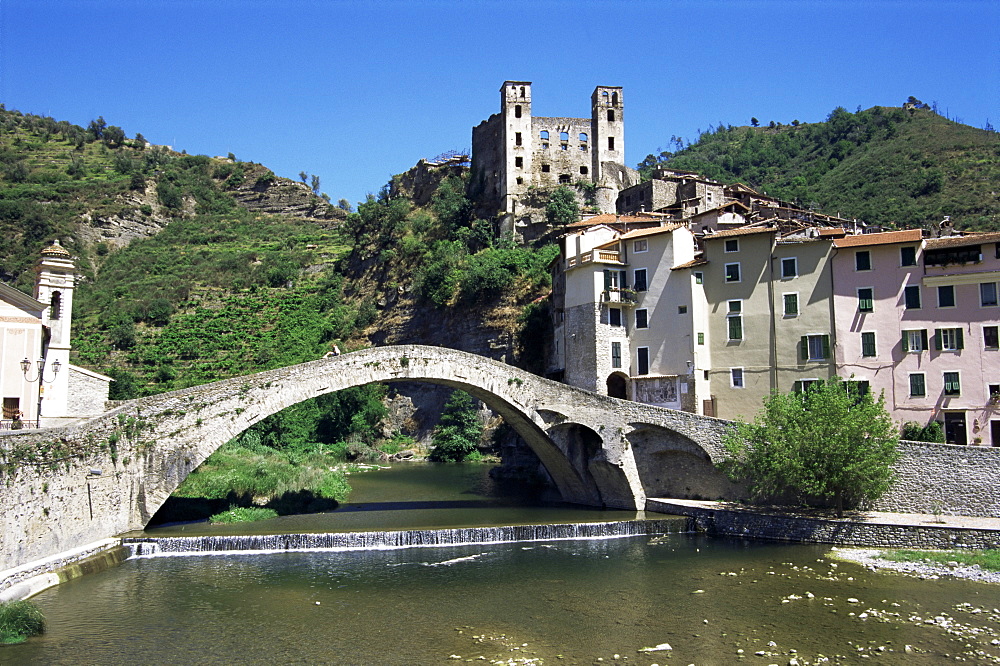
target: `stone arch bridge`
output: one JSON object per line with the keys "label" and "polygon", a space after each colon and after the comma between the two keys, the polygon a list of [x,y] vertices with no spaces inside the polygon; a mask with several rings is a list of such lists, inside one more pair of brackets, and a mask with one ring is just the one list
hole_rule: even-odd
{"label": "stone arch bridge", "polygon": [[390,346],[374,348],[132,401],[90,421],[64,428],[25,431],[0,438],[0,452],[11,465],[5,471],[0,506],[4,520],[1,570],[142,527],[190,472],[224,443],[267,416],[306,399],[345,388],[376,382],[420,381],[462,389],[488,405],[522,436],[545,466],[566,502],[630,509],[644,509],[647,495],[718,497],[727,493],[730,485],[712,466],[722,453],[721,438],[728,422],[598,395],[543,378],[486,357],[444,348],[425,346]]}

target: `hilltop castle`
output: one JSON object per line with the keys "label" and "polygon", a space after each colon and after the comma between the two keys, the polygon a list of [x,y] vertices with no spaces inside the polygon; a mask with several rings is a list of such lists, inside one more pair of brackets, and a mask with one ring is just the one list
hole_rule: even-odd
{"label": "hilltop castle", "polygon": [[532,116],[531,81],[505,81],[501,89],[501,110],[473,128],[471,190],[482,207],[505,219],[505,226],[525,227],[531,224],[543,222],[539,202],[533,201],[533,189],[549,191],[561,185],[580,186],[592,192],[590,203],[602,213],[615,213],[619,191],[640,182],[638,172],[624,165],[624,108],[622,87],[597,86],[591,97],[591,117],[585,118]]}

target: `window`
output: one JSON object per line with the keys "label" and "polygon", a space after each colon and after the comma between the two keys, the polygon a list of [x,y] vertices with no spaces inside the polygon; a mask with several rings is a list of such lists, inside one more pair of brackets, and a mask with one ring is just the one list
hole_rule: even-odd
{"label": "window", "polygon": [[610,109],[608,110],[607,111],[607,121],[610,122],[614,122],[615,120],[615,114],[614,110]]}
{"label": "window", "polygon": [[924,260],[925,266],[938,265],[942,266],[952,264],[977,263],[982,261],[981,245],[977,245],[969,247],[947,248],[928,250],[924,251]]}
{"label": "window", "polygon": [[725,246],[724,251],[728,253],[737,252],[739,251],[739,239],[727,239],[725,242]]}
{"label": "window", "polygon": [[608,137],[608,150],[610,151],[614,151],[615,149],[615,138],[613,137]]}
{"label": "window", "polygon": [[549,141],[549,133],[547,130],[543,130],[541,131],[540,132],[540,138],[545,141]]}
{"label": "window", "polygon": [[705,336],[704,332],[698,332],[697,335],[697,344],[700,345],[704,345],[705,343]]}
{"label": "window", "polygon": [[542,145],[542,149],[548,149],[549,147],[549,143],[547,142],[543,142]]}
{"label": "window", "polygon": [[731,388],[745,388],[744,381],[743,368],[731,368]]}
{"label": "window", "polygon": [[522,116],[522,109],[520,105],[515,105],[515,118],[521,118]]}
{"label": "window", "polygon": [[981,306],[985,307],[998,306],[997,287],[997,283],[981,283],[980,286]]}
{"label": "window", "polygon": [[609,308],[609,326],[621,327],[623,319],[622,318],[622,310],[619,308]]}
{"label": "window", "polygon": [[696,284],[703,284],[703,273],[701,272],[695,272],[694,275]]}
{"label": "window", "polygon": [[902,350],[904,353],[909,352],[920,352],[928,349],[928,337],[926,328],[919,330],[904,330],[902,333]]}
{"label": "window", "polygon": [[713,203],[713,192],[709,190],[706,190],[706,202],[710,204]]}
{"label": "window", "polygon": [[562,184],[569,184],[571,181],[571,177],[567,174],[560,174],[559,179],[559,183]]}
{"label": "window", "polygon": [[938,286],[938,307],[944,308],[949,307],[954,307],[956,303],[955,298],[955,291],[953,285]]}
{"label": "window", "polygon": [[646,252],[648,248],[647,240],[635,240],[633,244],[633,252],[637,253]]}
{"label": "window", "polygon": [[964,342],[963,329],[959,328],[949,328],[945,329],[936,329],[934,338],[935,340],[935,346],[936,350],[955,351],[960,350],[964,348]]}
{"label": "window", "polygon": [[799,315],[798,297],[798,293],[785,293],[783,296],[783,302],[784,306],[783,313],[785,317],[795,317]]}
{"label": "window", "polygon": [[648,347],[639,347],[637,350],[637,375],[645,375],[649,373],[649,351]]}
{"label": "window", "polygon": [[550,171],[550,165],[546,164],[543,164],[541,168],[542,172],[545,173],[549,173]]}
{"label": "window", "polygon": [[905,246],[900,248],[900,262],[902,267],[917,265],[916,258],[916,247],[910,246]]}
{"label": "window", "polygon": [[732,283],[741,281],[740,274],[740,263],[731,263],[729,264],[725,264],[725,281]]}
{"label": "window", "polygon": [[909,285],[904,288],[904,303],[905,309],[921,309],[921,298],[919,285]]}
{"label": "window", "polygon": [[812,386],[818,383],[820,381],[817,379],[804,379],[793,382],[793,391],[797,393],[801,393],[808,390]]}
{"label": "window", "polygon": [[568,149],[568,144],[564,143],[563,142],[560,146],[560,149],[564,151],[567,151]]}
{"label": "window", "polygon": [[522,146],[522,133],[520,132],[516,132],[515,135],[515,145],[518,146]]}
{"label": "window", "polygon": [[789,258],[783,258],[781,261],[781,278],[786,279],[797,277],[797,259],[793,257]]}
{"label": "window", "polygon": [[983,329],[984,347],[988,349],[996,349],[1000,348],[1000,335],[998,335],[998,326],[984,326]]}
{"label": "window", "polygon": [[989,384],[988,387],[988,395],[989,399],[994,400],[1000,398],[1000,384]]}
{"label": "window", "polygon": [[621,342],[611,342],[611,362],[612,368],[621,368]]}
{"label": "window", "polygon": [[909,393],[910,397],[925,397],[926,393],[925,377],[923,373],[913,373],[909,375]]}
{"label": "window", "polygon": [[580,142],[587,142],[588,140],[588,135],[585,133],[580,133],[578,138]]}
{"label": "window", "polygon": [[562,131],[564,132],[560,132],[560,141],[561,141],[565,142],[569,140],[569,136],[568,132]]}
{"label": "window", "polygon": [[960,377],[958,372],[943,372],[944,384],[944,395],[949,396],[959,396],[961,392],[960,385]]}
{"label": "window", "polygon": [[857,290],[858,296],[858,308],[860,312],[873,312],[873,288],[860,288]]}
{"label": "window", "polygon": [[680,315],[687,314],[688,310],[688,306],[684,305],[680,305],[679,307],[678,305],[678,314]]}
{"label": "window", "polygon": [[517,177],[516,180],[516,184],[519,185],[523,185],[524,180],[523,177]]}
{"label": "window", "polygon": [[870,390],[870,382],[866,380],[845,380],[844,383],[847,393],[854,398],[856,403],[860,401],[864,396],[869,394]]}
{"label": "window", "polygon": [[515,157],[515,167],[518,168],[523,168],[523,157],[517,156],[519,157]]}
{"label": "window", "polygon": [[871,260],[870,251],[857,251],[855,254],[856,271],[866,271],[871,270]]}
{"label": "window", "polygon": [[862,332],[861,337],[862,357],[876,357],[876,341],[874,332]]}
{"label": "window", "polygon": [[743,339],[742,312],[742,300],[733,300],[728,302],[728,311],[727,315],[728,331],[728,339],[731,341]]}
{"label": "window", "polygon": [[647,309],[637,309],[635,312],[635,325],[637,329],[644,329],[648,328]]}
{"label": "window", "polygon": [[807,335],[800,338],[800,357],[803,361],[807,360],[812,361],[829,359],[830,355],[830,346],[829,335]]}
{"label": "window", "polygon": [[638,292],[643,292],[647,291],[647,269],[636,269],[634,272],[634,289]]}
{"label": "window", "polygon": [[588,167],[584,166],[580,166],[579,169],[581,175],[588,175],[589,171],[588,172]]}

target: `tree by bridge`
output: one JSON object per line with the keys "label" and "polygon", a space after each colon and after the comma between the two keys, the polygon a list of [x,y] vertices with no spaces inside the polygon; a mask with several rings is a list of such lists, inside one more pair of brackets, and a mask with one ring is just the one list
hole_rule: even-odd
{"label": "tree by bridge", "polygon": [[747,483],[752,494],[759,500],[792,499],[808,504],[824,504],[832,501],[840,518],[845,507],[862,506],[879,498],[888,490],[894,478],[892,467],[898,458],[898,433],[884,406],[884,394],[875,399],[868,391],[859,395],[858,384],[834,377],[827,381],[815,383],[803,391],[786,394],[775,393],[765,400],[763,410],[751,424],[740,420],[723,441],[728,455],[722,467],[733,480]]}
{"label": "tree by bridge", "polygon": [[444,406],[438,427],[433,436],[433,449],[429,458],[435,461],[452,461],[459,462],[464,460],[476,451],[482,436],[483,428],[473,399],[464,391],[455,390]]}

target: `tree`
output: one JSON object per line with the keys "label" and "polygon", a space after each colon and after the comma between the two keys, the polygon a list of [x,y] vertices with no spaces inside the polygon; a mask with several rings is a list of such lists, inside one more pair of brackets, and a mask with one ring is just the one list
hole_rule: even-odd
{"label": "tree", "polygon": [[759,125],[759,121],[756,117],[752,117],[750,123],[751,121],[751,126],[756,127],[760,126]]}
{"label": "tree", "polygon": [[353,212],[353,207],[347,199],[342,198],[337,201],[337,207],[349,213]]}
{"label": "tree", "polygon": [[884,394],[875,400],[869,392],[858,396],[857,384],[834,377],[827,381],[815,383],[804,391],[785,394],[775,393],[765,400],[763,410],[751,424],[740,420],[723,441],[728,455],[722,467],[731,479],[747,483],[754,498],[772,500],[793,499],[810,504],[824,504],[833,501],[838,517],[842,517],[844,508],[859,506],[876,500],[887,491],[894,479],[892,467],[898,458],[898,431],[884,407]]}
{"label": "tree", "polygon": [[304,185],[307,181],[308,177],[308,173],[304,171],[300,171],[298,175]]}
{"label": "tree", "polygon": [[472,398],[466,392],[455,390],[444,406],[439,424],[432,437],[433,447],[430,457],[432,461],[451,461],[460,462],[476,451],[484,430]]}
{"label": "tree", "polygon": [[311,176],[311,188],[314,194],[319,194],[320,186],[320,177],[315,174]]}
{"label": "tree", "polygon": [[126,136],[124,131],[119,126],[107,126],[102,133],[102,139],[105,145],[111,148],[116,148],[120,146],[124,143]]}
{"label": "tree", "polygon": [[98,140],[102,138],[104,130],[108,125],[101,115],[95,120],[90,121],[87,130],[91,135],[93,140]]}
{"label": "tree", "polygon": [[550,226],[565,226],[579,220],[580,214],[574,191],[567,186],[561,186],[552,192],[546,208],[546,220]]}

